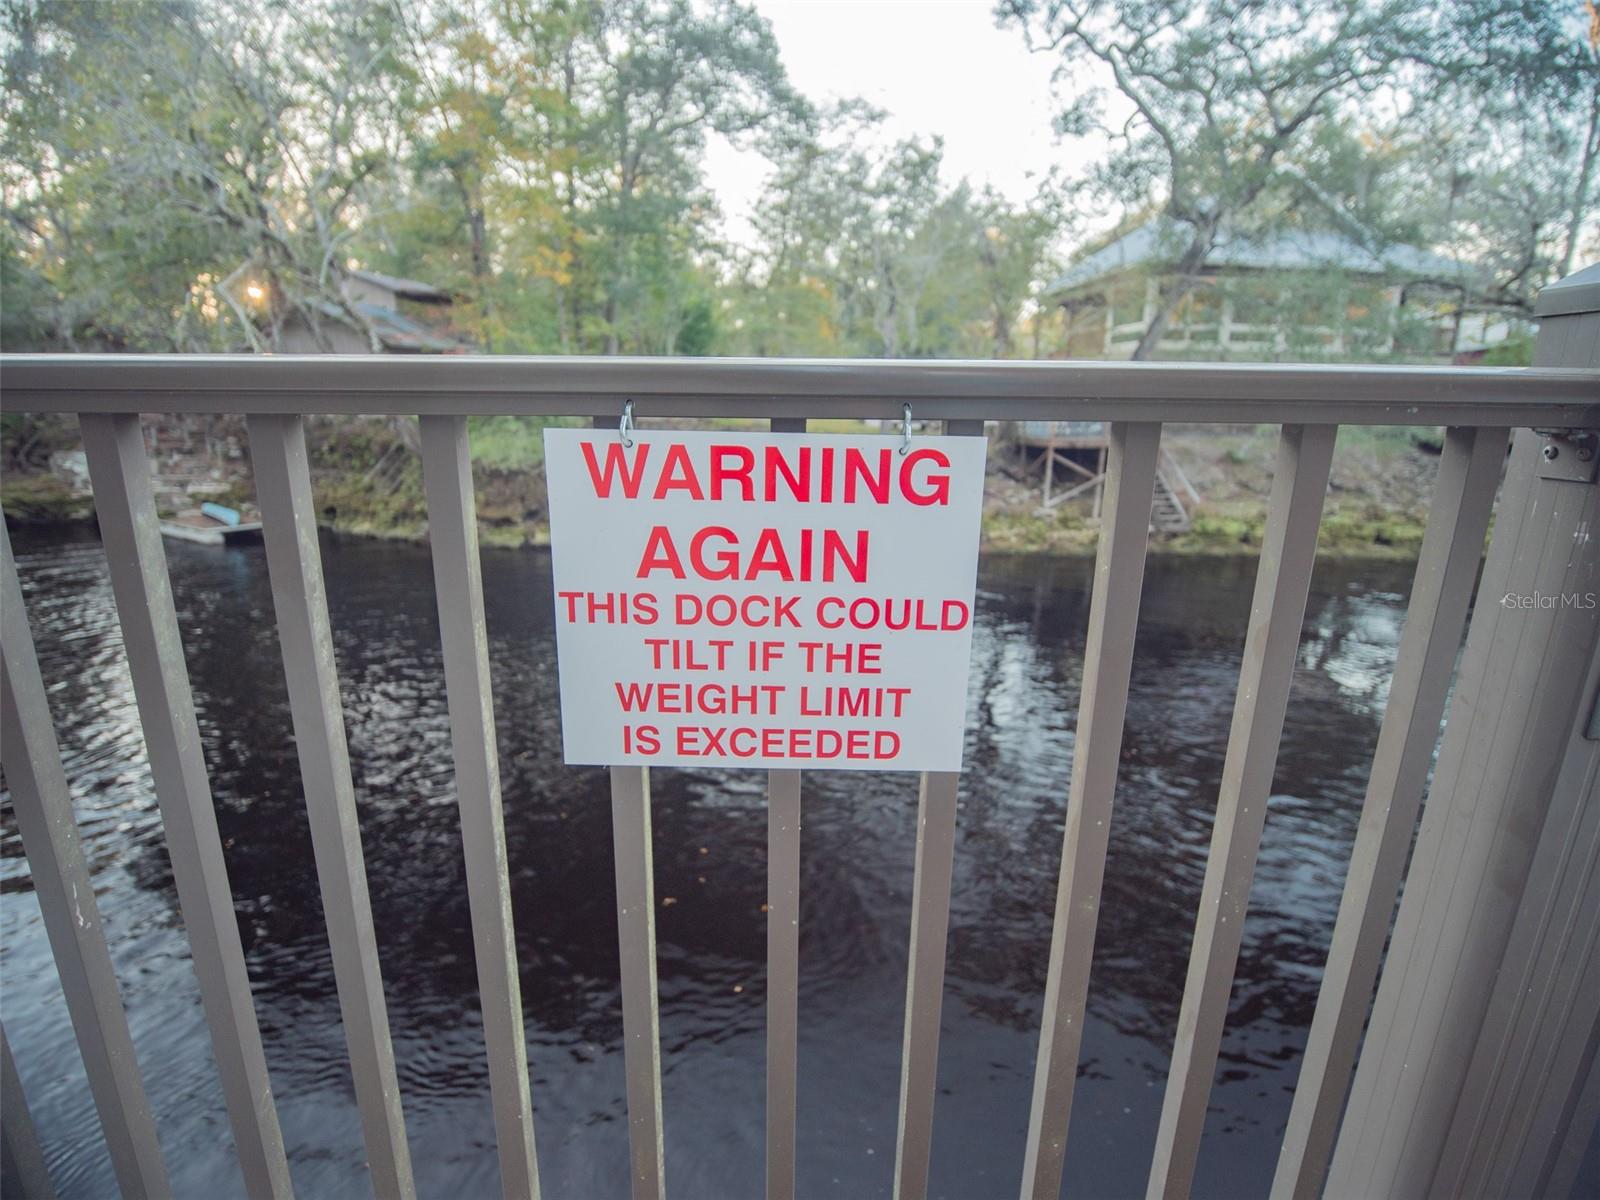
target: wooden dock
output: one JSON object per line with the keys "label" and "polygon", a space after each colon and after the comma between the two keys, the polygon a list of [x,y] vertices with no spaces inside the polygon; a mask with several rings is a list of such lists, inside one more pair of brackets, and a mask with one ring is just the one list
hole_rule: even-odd
{"label": "wooden dock", "polygon": [[[1065,422],[1025,421],[1017,423],[1014,441],[1026,469],[1041,472],[1041,510],[1048,510],[1091,493],[1093,518],[1100,519],[1104,493],[1109,435],[1104,422],[1072,421]],[[1162,532],[1182,532],[1191,527],[1193,510],[1201,503],[1201,498],[1169,451],[1162,447],[1159,455],[1151,520],[1152,528]]]}
{"label": "wooden dock", "polygon": [[226,545],[238,542],[260,541],[262,537],[262,524],[258,521],[231,525],[213,518],[197,510],[190,510],[160,521],[160,531],[164,537],[208,545]]}

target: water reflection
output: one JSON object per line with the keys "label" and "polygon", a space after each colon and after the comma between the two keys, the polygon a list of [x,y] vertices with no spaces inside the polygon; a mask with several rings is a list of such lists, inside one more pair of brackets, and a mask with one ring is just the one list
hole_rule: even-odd
{"label": "water reflection", "polygon": [[[981,572],[944,1015],[931,1194],[952,1197],[1013,1196],[1018,1187],[1073,744],[1091,563],[1019,556],[986,560]],[[374,541],[329,540],[325,563],[361,824],[409,1131],[422,1195],[499,1193],[428,552]],[[1155,561],[1148,571],[1068,1163],[1068,1196],[1142,1195],[1187,960],[1253,580],[1253,560]],[[537,552],[487,552],[484,567],[508,846],[542,1175],[548,1194],[600,1198],[628,1193],[608,790],[603,771],[561,765],[548,558]],[[167,547],[222,835],[297,1189],[312,1197],[368,1194],[261,550]],[[1195,1195],[1265,1195],[1309,1016],[1387,687],[1410,570],[1405,565],[1322,563],[1316,577]],[[157,1118],[180,1195],[234,1195],[237,1180],[98,543],[17,535],[15,544],[86,841]],[[653,774],[668,1187],[699,1198],[760,1195],[763,1169],[765,808],[761,774],[661,769]],[[806,777],[801,926],[800,1191],[806,1196],[887,1196],[892,1177],[916,793],[914,776],[817,773]],[[0,833],[5,1018],[64,1195],[104,1195],[111,1181],[8,805]]]}

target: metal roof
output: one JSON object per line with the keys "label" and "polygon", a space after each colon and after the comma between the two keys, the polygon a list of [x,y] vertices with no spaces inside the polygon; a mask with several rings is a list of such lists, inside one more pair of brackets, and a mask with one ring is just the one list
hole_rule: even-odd
{"label": "metal roof", "polygon": [[462,353],[470,349],[466,344],[426,325],[409,318],[386,306],[367,301],[347,301],[344,307],[321,298],[310,300],[311,305],[325,316],[361,333],[365,331],[352,317],[353,313],[369,323],[385,348],[398,351],[427,351],[445,353]]}
{"label": "metal roof", "polygon": [[393,292],[402,298],[425,303],[451,303],[451,293],[427,283],[366,270],[350,270],[349,276]]}
{"label": "metal roof", "polygon": [[464,344],[400,314],[390,308],[368,302],[356,302],[353,306],[360,315],[370,322],[385,347],[396,350],[446,352],[463,352],[466,348]]}
{"label": "metal roof", "polygon": [[[1380,255],[1345,235],[1329,231],[1288,230],[1257,236],[1222,231],[1207,259],[1207,266],[1258,269],[1299,270],[1331,267],[1358,274],[1442,277],[1456,280],[1467,272],[1466,264],[1407,245],[1387,246]],[[1050,284],[1046,294],[1065,292],[1147,262],[1173,258],[1182,252],[1188,235],[1175,221],[1157,220],[1139,226],[1077,262]]]}

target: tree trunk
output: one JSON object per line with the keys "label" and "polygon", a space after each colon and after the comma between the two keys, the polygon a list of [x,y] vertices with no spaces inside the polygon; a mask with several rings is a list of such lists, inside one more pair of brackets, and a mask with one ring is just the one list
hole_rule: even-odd
{"label": "tree trunk", "polygon": [[[620,351],[620,341],[616,327],[619,305],[617,293],[625,278],[631,274],[626,246],[612,248],[613,260],[619,264],[609,271],[605,291],[604,316],[607,325],[605,355],[617,355]],[[636,179],[636,160],[631,159],[625,134],[622,146],[622,167],[618,196],[618,228],[625,230],[629,228],[629,212]]]}
{"label": "tree trunk", "polygon": [[1157,310],[1151,322],[1142,335],[1132,355],[1134,361],[1143,361],[1152,358],[1169,326],[1176,308],[1193,289],[1200,271],[1213,247],[1220,218],[1213,215],[1196,226],[1191,243],[1175,265],[1174,274],[1160,290]]}
{"label": "tree trunk", "polygon": [[486,249],[486,217],[481,204],[470,204],[469,209],[469,221],[473,278],[482,316],[480,331],[486,352],[493,353],[493,340],[490,324],[492,308],[488,293],[489,267]]}
{"label": "tree trunk", "polygon": [[[581,299],[578,293],[579,255],[575,177],[576,161],[568,164],[564,174],[565,237],[568,256],[565,266],[569,283],[557,285],[558,320],[562,353],[583,353]],[[572,45],[569,40],[563,52],[563,70],[565,113],[569,119],[575,108],[576,69],[573,58]],[[576,158],[577,137],[569,133],[567,143]]]}
{"label": "tree trunk", "polygon": [[604,308],[604,317],[607,324],[606,340],[604,353],[608,355],[617,355],[620,349],[620,345],[615,326],[618,310],[618,304],[614,292],[608,290]]}
{"label": "tree trunk", "polygon": [[1009,314],[1002,305],[996,304],[993,328],[994,359],[1003,359],[1009,357],[1012,346],[1012,337]]}

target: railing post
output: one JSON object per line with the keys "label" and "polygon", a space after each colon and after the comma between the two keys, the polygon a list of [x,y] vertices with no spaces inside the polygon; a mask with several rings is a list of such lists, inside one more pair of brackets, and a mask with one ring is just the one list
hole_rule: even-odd
{"label": "railing post", "polygon": [[538,1200],[540,1193],[501,795],[467,420],[465,416],[424,416],[420,422],[423,466],[463,850],[503,1200]]}
{"label": "railing post", "polygon": [[251,414],[247,425],[298,757],[335,978],[373,1189],[378,1196],[410,1200],[415,1193],[370,902],[321,563],[303,417]]}
{"label": "railing post", "polygon": [[662,1097],[658,986],[655,933],[651,799],[648,768],[620,765],[609,768],[611,792],[627,1106],[630,1154],[630,1194],[634,1200],[660,1200],[664,1195],[664,1123]]}
{"label": "railing post", "polygon": [[[1600,560],[1592,539],[1600,524],[1600,488],[1594,483],[1595,441],[1523,430],[1518,433],[1431,791],[1328,1183],[1328,1197],[1559,1194],[1573,1139],[1588,1140],[1600,1095],[1592,1080],[1600,1009],[1600,745],[1592,719],[1600,680]],[[1545,290],[1537,366],[1600,366],[1600,270],[1599,265]]]}
{"label": "railing post", "polygon": [[1337,429],[1327,425],[1285,426],[1281,435],[1261,554],[1189,966],[1147,1192],[1147,1200],[1177,1200],[1189,1194],[1217,1064],[1230,995],[1300,641],[1320,521]]}
{"label": "railing post", "polygon": [[136,414],[84,414],[80,421],[113,594],[177,891],[247,1195],[253,1200],[288,1200],[293,1190],[259,1029],[209,783],[157,515],[140,420]]}
{"label": "railing post", "polygon": [[[801,829],[801,772],[776,768],[768,772],[768,883],[767,887],[768,997],[766,1080],[766,1200],[794,1200],[796,1151],[798,1003],[798,969]],[[775,418],[770,424],[773,433],[806,433],[805,418]]]}
{"label": "railing post", "polygon": [[[920,778],[911,919],[909,938],[905,1019],[893,1194],[896,1200],[922,1200],[926,1195],[932,1145],[933,1108],[936,1090],[944,978],[958,808],[959,772],[923,772]],[[946,435],[984,437],[983,420],[952,420],[945,422]]]}
{"label": "railing post", "polygon": [[108,947],[92,880],[76,821],[9,539],[0,520],[0,744],[15,817],[27,856],[31,879],[118,1184],[125,1200],[169,1196],[171,1189]]}
{"label": "railing post", "polygon": [[[661,1062],[650,780],[648,768],[618,765],[609,768],[611,796],[627,1106],[630,1156],[630,1194],[634,1200],[660,1200],[665,1194],[664,1159],[664,1121],[661,1081]],[[593,427],[604,430],[614,424],[609,418],[595,418]]]}
{"label": "railing post", "polygon": [[56,1195],[49,1176],[44,1157],[26,1101],[21,1081],[3,1029],[0,1029],[0,1190],[8,1196],[20,1196],[24,1200],[55,1200]]}
{"label": "railing post", "polygon": [[1318,998],[1273,1185],[1273,1200],[1314,1200],[1321,1191],[1400,888],[1466,622],[1508,444],[1506,428],[1448,428],[1426,534],[1422,544],[1388,698]]}
{"label": "railing post", "polygon": [[1078,720],[1033,1094],[1020,1195],[1026,1200],[1057,1200],[1060,1192],[1113,809],[1146,557],[1161,427],[1150,423],[1113,423],[1105,520],[1097,551]]}

